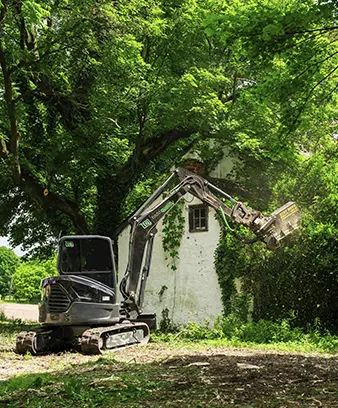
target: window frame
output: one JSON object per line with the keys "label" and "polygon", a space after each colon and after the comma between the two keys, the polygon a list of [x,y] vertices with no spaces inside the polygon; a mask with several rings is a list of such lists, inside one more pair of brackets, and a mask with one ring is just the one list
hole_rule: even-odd
{"label": "window frame", "polygon": [[[199,204],[195,205],[190,205],[189,208],[189,231],[190,233],[201,232],[205,232],[209,231],[209,224],[208,220],[209,216],[209,206],[208,206],[204,204]],[[197,219],[195,210],[201,211],[199,210],[205,210],[205,218],[200,215],[198,217],[201,225],[201,219],[205,219],[205,227],[196,227],[195,219],[196,220]]]}

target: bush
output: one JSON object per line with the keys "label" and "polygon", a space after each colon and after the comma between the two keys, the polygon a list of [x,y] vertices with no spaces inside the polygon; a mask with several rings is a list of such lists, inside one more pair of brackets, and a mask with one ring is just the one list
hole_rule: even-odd
{"label": "bush", "polygon": [[292,327],[293,319],[285,319],[273,322],[273,321],[260,320],[257,322],[251,322],[243,323],[236,315],[230,315],[217,321],[214,328],[210,328],[208,324],[202,326],[195,323],[190,323],[185,327],[181,329],[179,334],[174,337],[184,339],[189,341],[208,340],[225,340],[235,344],[259,344],[263,345],[272,344],[283,344],[290,345],[291,348],[296,345],[300,346],[305,350],[315,350],[334,351],[338,349],[338,337],[333,335],[326,330],[322,329],[321,325],[318,320],[306,328]]}
{"label": "bush", "polygon": [[13,277],[13,295],[15,300],[19,301],[38,302],[40,298],[40,283],[43,278],[57,274],[56,273],[55,262],[54,260],[46,261],[34,261],[30,260],[22,263],[17,269]]}
{"label": "bush", "polygon": [[208,340],[216,339],[224,337],[222,331],[217,328],[216,327],[212,329],[210,328],[208,323],[204,326],[199,325],[199,324],[192,322],[189,323],[189,324],[181,329],[180,334],[183,337],[189,340],[193,340],[210,339]]}
{"label": "bush", "polygon": [[0,248],[0,298],[6,296],[10,291],[10,285],[12,277],[15,272],[16,268],[18,267],[20,262],[20,258],[10,249],[2,245]]}

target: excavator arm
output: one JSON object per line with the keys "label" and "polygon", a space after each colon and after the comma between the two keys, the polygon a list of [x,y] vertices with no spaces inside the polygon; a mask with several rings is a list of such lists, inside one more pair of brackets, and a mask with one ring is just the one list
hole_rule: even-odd
{"label": "excavator arm", "polygon": [[[156,225],[188,192],[216,210],[222,218],[228,217],[238,224],[246,227],[255,234],[256,238],[246,243],[250,243],[259,240],[265,242],[269,249],[273,249],[279,246],[282,239],[298,228],[300,213],[294,202],[289,202],[268,216],[263,215],[258,211],[248,208],[241,202],[236,200],[203,178],[185,169],[180,168],[173,173],[132,216],[129,221],[131,225],[128,262],[125,274],[120,285],[120,290],[124,299],[122,307],[130,318],[136,318],[141,313],[147,279],[149,274],[154,238],[157,231]],[[163,193],[168,184],[177,175],[179,182],[160,203],[151,208],[151,204]],[[232,208],[225,204],[218,196],[226,199],[232,203]]]}

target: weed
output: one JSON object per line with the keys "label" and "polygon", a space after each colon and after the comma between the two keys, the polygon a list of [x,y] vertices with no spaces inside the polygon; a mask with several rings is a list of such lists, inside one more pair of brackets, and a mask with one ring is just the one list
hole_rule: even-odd
{"label": "weed", "polygon": [[82,387],[82,383],[78,379],[74,377],[69,377],[71,378],[66,378],[63,385],[66,396],[71,397],[79,395]]}
{"label": "weed", "polygon": [[160,331],[164,333],[170,333],[178,331],[178,329],[177,325],[174,325],[169,317],[169,310],[170,309],[166,308],[162,310],[162,318],[160,322]]}
{"label": "weed", "polygon": [[173,334],[158,334],[152,337],[154,341],[168,341],[177,344],[177,341],[184,342],[188,342],[209,341],[220,345],[235,346],[261,346],[262,348],[304,351],[331,352],[338,350],[338,336],[332,334],[325,330],[322,330],[318,321],[311,326],[304,328],[292,327],[292,319],[284,319],[276,322],[261,320],[257,322],[244,322],[235,315],[230,315],[222,319],[218,319],[212,329],[209,324],[201,325],[192,322],[180,329],[179,333]]}

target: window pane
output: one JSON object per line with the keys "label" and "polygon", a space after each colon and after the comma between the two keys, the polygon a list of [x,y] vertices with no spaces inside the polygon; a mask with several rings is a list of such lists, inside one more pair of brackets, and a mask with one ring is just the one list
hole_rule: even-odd
{"label": "window pane", "polygon": [[95,272],[93,271],[111,271],[113,268],[111,257],[111,249],[108,241],[98,238],[78,239],[75,238],[64,241],[63,245],[60,249],[61,251],[61,268],[64,273]]}
{"label": "window pane", "polygon": [[190,206],[189,209],[189,230],[190,232],[199,231],[207,231],[208,229],[208,210],[207,206],[203,205],[199,205],[197,206]]}

